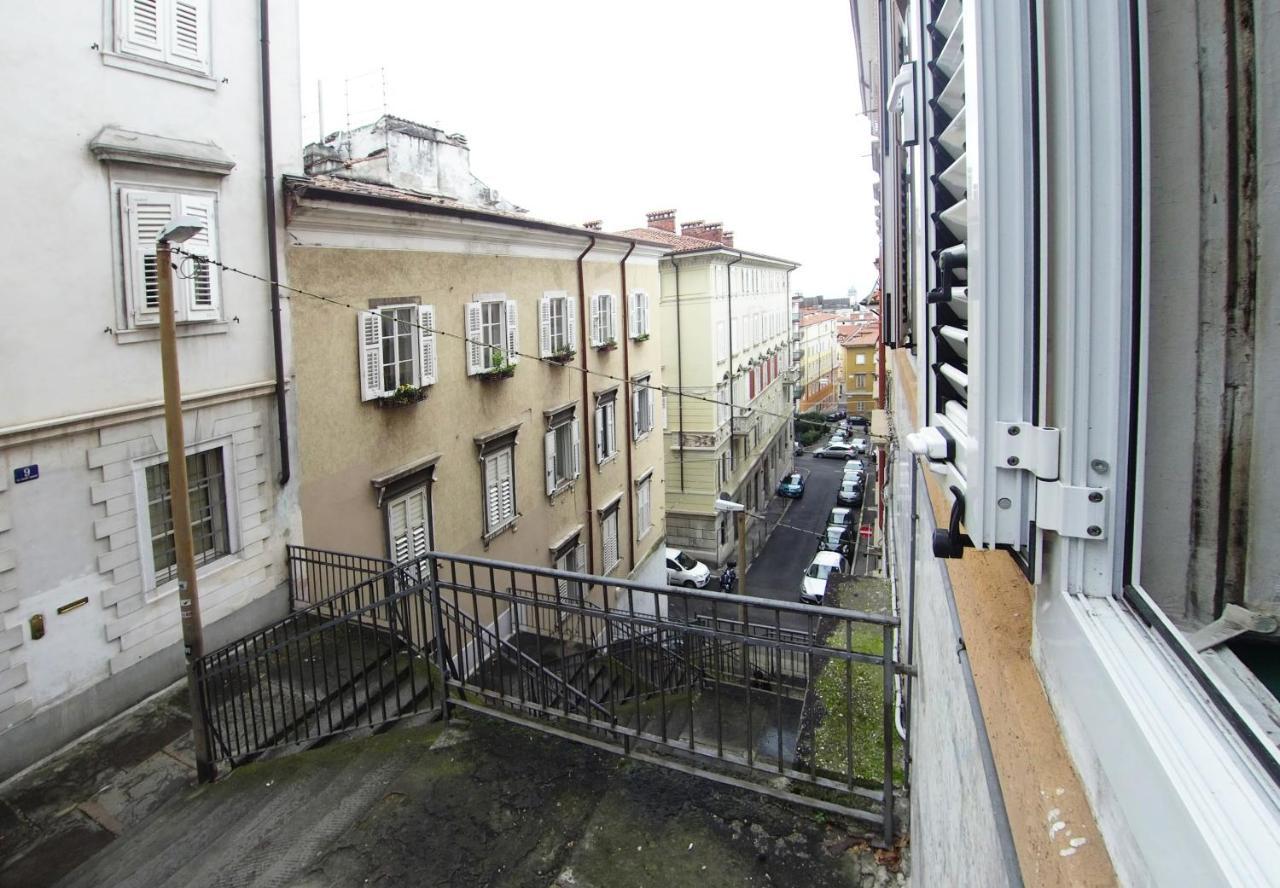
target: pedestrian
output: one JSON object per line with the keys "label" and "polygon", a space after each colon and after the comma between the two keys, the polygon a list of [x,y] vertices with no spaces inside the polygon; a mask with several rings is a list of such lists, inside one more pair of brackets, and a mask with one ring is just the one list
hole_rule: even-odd
{"label": "pedestrian", "polygon": [[737,577],[735,569],[736,565],[736,560],[729,560],[725,568],[720,577],[720,592],[727,594],[733,594],[736,585]]}

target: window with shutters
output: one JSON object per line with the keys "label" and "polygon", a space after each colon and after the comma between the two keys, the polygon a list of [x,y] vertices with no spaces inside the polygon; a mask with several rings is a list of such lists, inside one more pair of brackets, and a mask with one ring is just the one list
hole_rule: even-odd
{"label": "window with shutters", "polygon": [[613,294],[608,292],[601,292],[593,295],[590,301],[591,310],[590,327],[591,343],[592,347],[600,348],[611,347],[617,344],[617,322],[616,318],[617,308]]}
{"label": "window with shutters", "polygon": [[210,0],[116,0],[116,51],[122,54],[205,74],[210,72]]}
{"label": "window with shutters", "polygon": [[649,295],[643,291],[637,291],[632,293],[630,297],[629,314],[630,338],[634,340],[649,338],[650,333],[649,308]]}
{"label": "window with shutters", "polygon": [[651,375],[642,375],[634,378],[632,384],[632,399],[633,439],[639,441],[649,433],[654,427],[654,392],[651,386]]}
{"label": "window with shutters", "polygon": [[616,430],[616,389],[597,395],[594,423],[596,458],[597,464],[602,464],[613,458],[617,453]]}
{"label": "window with shutters", "polygon": [[[558,570],[571,573],[584,573],[587,569],[586,546],[580,542],[576,533],[554,552],[552,560],[553,567]],[[583,588],[581,583],[564,578],[557,578],[557,592],[562,600],[574,600],[581,601],[583,596]]]}
{"label": "window with shutters", "polygon": [[386,398],[408,399],[415,396],[414,390],[420,390],[436,382],[437,374],[435,312],[433,305],[386,305],[359,313],[357,333],[360,357],[361,395],[364,401]]}
{"label": "window with shutters", "polygon": [[511,525],[517,518],[516,492],[514,470],[514,445],[507,445],[485,452],[482,458],[484,494],[484,529],[486,539],[496,535]]}
{"label": "window with shutters", "polygon": [[424,485],[409,490],[389,500],[386,505],[389,554],[392,560],[399,564],[414,562],[424,556],[429,549],[430,532],[429,528],[430,516],[428,488]]}
{"label": "window with shutters", "polygon": [[607,574],[617,566],[620,560],[619,549],[619,511],[618,506],[615,502],[604,514],[601,519],[601,547],[603,572]]}
{"label": "window with shutters", "polygon": [[716,323],[715,336],[715,360],[720,363],[728,358],[729,339],[728,334],[728,323],[724,320],[718,320]]}
{"label": "window with shutters", "polygon": [[[196,567],[207,565],[231,554],[238,548],[236,518],[233,500],[235,485],[229,482],[227,473],[233,464],[229,442],[201,445],[187,456],[188,496]],[[146,505],[138,510],[138,539],[149,541],[149,551],[144,551],[142,569],[144,588],[165,593],[176,587],[177,561],[167,458],[161,455],[141,460],[135,464],[135,486],[139,501]]]}
{"label": "window with shutters", "polygon": [[465,347],[468,376],[508,371],[519,362],[518,307],[515,301],[507,299],[504,294],[481,294],[465,305]]}
{"label": "window with shutters", "polygon": [[548,419],[548,428],[544,437],[544,447],[547,496],[552,496],[569,487],[580,475],[580,425],[575,413],[577,407],[569,407],[552,414]]}
{"label": "window with shutters", "polygon": [[636,483],[636,541],[642,540],[652,528],[651,489],[652,474],[648,474]]}
{"label": "window with shutters", "polygon": [[172,276],[176,322],[187,324],[221,320],[220,278],[217,267],[204,261],[202,257],[216,257],[218,234],[216,195],[212,192],[179,192],[121,187],[119,194],[124,251],[123,258],[126,311],[132,327],[158,325],[159,283],[156,250],[157,239],[176,217],[185,216],[196,218],[204,227],[180,246],[183,254],[174,254]]}
{"label": "window with shutters", "polygon": [[577,344],[577,303],[562,291],[545,292],[539,303],[539,337],[540,357],[545,358],[569,356],[576,352]]}

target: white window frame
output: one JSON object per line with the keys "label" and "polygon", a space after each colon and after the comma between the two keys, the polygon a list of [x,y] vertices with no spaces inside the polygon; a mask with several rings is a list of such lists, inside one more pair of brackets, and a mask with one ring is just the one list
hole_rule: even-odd
{"label": "white window frame", "polygon": [[[438,378],[436,315],[434,306],[407,302],[378,306],[359,313],[357,317],[357,342],[358,346],[361,400],[367,401],[393,396],[400,385],[412,385],[418,388],[424,388],[434,384]],[[408,379],[402,379],[397,368],[396,384],[390,388],[386,387],[384,343],[386,338],[382,332],[386,312],[410,311],[412,359],[411,371]]]}
{"label": "white window frame", "polygon": [[[179,189],[142,185],[121,185],[117,189],[117,198],[121,230],[125,315],[126,323],[133,329],[153,328],[159,325],[158,288],[154,306],[147,303],[147,280],[155,275],[156,238],[177,216],[188,215],[205,220],[207,227],[179,247],[184,251],[216,258],[218,254],[219,226],[218,219],[218,191],[209,189]],[[222,281],[219,267],[210,263],[203,266],[208,286],[207,299],[202,305],[198,298],[195,258],[174,254],[175,269],[172,274],[175,321],[180,324],[214,323],[222,320]],[[150,276],[145,268],[148,257],[152,260]]]}
{"label": "white window frame", "polygon": [[581,456],[580,423],[576,415],[576,408],[572,408],[549,424],[544,436],[544,466],[547,496],[551,497],[571,487],[581,474]]}
{"label": "white window frame", "polygon": [[[384,506],[388,539],[388,551],[390,559],[398,565],[421,558],[429,549],[431,534],[430,484],[422,484],[407,489],[388,499]],[[415,498],[421,499],[421,524],[411,524],[411,507]],[[404,534],[397,534],[397,508],[404,508]]]}
{"label": "white window frame", "polygon": [[632,382],[632,436],[634,441],[638,442],[644,439],[655,427],[653,391],[651,384],[651,375],[646,375],[635,377]]}
{"label": "white window frame", "polygon": [[597,466],[602,466],[617,456],[617,389],[597,396],[594,414],[594,435]]}
{"label": "white window frame", "polygon": [[600,348],[617,343],[617,300],[611,291],[599,291],[592,295],[590,302],[590,338],[592,347]]}
{"label": "white window frame", "polygon": [[[111,44],[121,59],[144,61],[150,67],[179,69],[183,73],[191,73],[208,77],[211,72],[212,45],[211,0],[114,0],[113,28],[115,37]],[[180,38],[190,34],[194,22],[196,46],[186,43]],[[153,19],[154,29],[146,27],[148,18]]]}
{"label": "white window frame", "polygon": [[[585,544],[579,542],[579,535],[576,531],[562,547],[552,552],[552,567],[557,570],[573,573],[587,573],[587,556]],[[557,589],[561,599],[567,601],[582,601],[582,583],[556,578]]]}
{"label": "white window frame", "polygon": [[621,563],[620,544],[619,517],[620,511],[618,503],[614,503],[603,512],[600,519],[601,533],[601,553],[602,573],[607,575]]}
{"label": "white window frame", "polygon": [[539,335],[540,357],[549,358],[560,354],[577,352],[577,302],[565,291],[545,291],[539,302]]}
{"label": "white window frame", "polygon": [[[171,579],[158,586],[151,543],[151,528],[146,470],[150,467],[167,463],[168,453],[160,453],[135,460],[132,467],[137,521],[137,544],[144,596],[148,602],[156,601],[176,591],[178,587],[178,578]],[[230,437],[186,445],[185,455],[190,456],[216,449],[221,450],[227,527],[228,553],[214,560],[198,566],[196,572],[198,580],[216,572],[240,559],[241,542],[238,481],[233,443]]]}
{"label": "white window frame", "polygon": [[[516,300],[508,299],[504,293],[487,293],[477,295],[464,306],[465,353],[468,376],[481,375],[497,368],[496,357],[498,352],[502,353],[507,363],[513,366],[520,362],[518,311]],[[483,313],[496,307],[497,311],[496,334],[493,342],[487,337],[486,329],[495,326],[493,322],[485,320]]]}
{"label": "white window frame", "polygon": [[652,471],[649,471],[636,482],[636,542],[641,541],[653,528],[652,514]]}
{"label": "white window frame", "polygon": [[650,335],[650,320],[649,316],[650,302],[648,292],[641,290],[630,293],[629,318],[629,336],[633,341]]}
{"label": "white window frame", "polygon": [[[484,451],[480,457],[481,467],[481,480],[483,531],[483,537],[487,542],[515,524],[519,518],[515,451],[517,445],[513,442]],[[501,485],[502,463],[506,461],[510,498],[509,509],[503,509],[501,500],[502,494]],[[496,514],[491,501],[492,496],[498,496]]]}

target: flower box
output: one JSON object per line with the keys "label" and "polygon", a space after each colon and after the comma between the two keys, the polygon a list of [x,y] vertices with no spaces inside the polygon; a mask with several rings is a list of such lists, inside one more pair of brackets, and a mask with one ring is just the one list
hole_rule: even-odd
{"label": "flower box", "polygon": [[553,354],[547,360],[557,364],[564,365],[573,360],[577,356],[575,351],[570,350]]}
{"label": "flower box", "polygon": [[510,378],[514,376],[515,370],[513,366],[508,365],[500,368],[483,372],[478,375],[482,381],[495,381]]}
{"label": "flower box", "polygon": [[594,347],[600,352],[609,351],[613,350],[617,348],[617,342],[614,340],[610,340]]}
{"label": "flower box", "polygon": [[409,406],[423,401],[427,396],[427,388],[405,384],[398,387],[392,394],[380,398],[376,401],[380,407],[398,407]]}

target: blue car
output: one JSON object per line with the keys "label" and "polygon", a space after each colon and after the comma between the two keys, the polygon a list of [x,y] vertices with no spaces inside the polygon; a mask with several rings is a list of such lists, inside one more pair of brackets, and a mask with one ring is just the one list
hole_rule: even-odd
{"label": "blue car", "polygon": [[794,498],[800,498],[804,492],[804,477],[798,473],[791,473],[784,477],[779,484],[777,491],[779,495]]}

